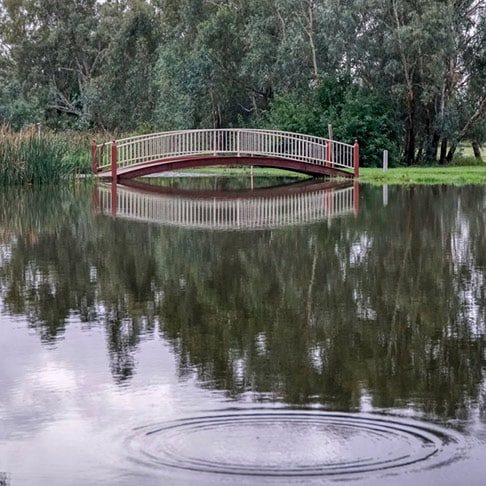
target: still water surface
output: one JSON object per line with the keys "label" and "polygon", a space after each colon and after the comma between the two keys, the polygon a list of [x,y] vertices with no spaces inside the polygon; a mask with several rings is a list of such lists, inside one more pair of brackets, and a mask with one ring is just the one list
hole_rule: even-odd
{"label": "still water surface", "polygon": [[361,485],[486,484],[486,187],[435,187],[383,188],[306,185],[250,191],[239,181],[236,194],[210,179],[161,184],[157,192],[142,187],[118,188],[114,195],[109,187],[1,190],[0,199],[0,484],[69,485],[92,484],[319,484],[336,481]]}

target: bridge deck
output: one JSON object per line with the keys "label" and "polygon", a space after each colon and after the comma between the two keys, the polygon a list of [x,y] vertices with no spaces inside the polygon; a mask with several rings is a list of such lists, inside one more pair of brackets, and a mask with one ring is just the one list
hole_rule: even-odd
{"label": "bridge deck", "polygon": [[[353,173],[337,168],[331,166],[331,164],[313,165],[299,161],[291,160],[283,158],[260,156],[225,156],[200,155],[196,156],[179,156],[159,160],[155,160],[117,169],[117,178],[121,180],[126,179],[130,179],[147,175],[190,168],[196,168],[214,166],[250,166],[278,168],[301,173],[316,177],[328,176],[349,178],[353,177]],[[97,177],[104,179],[112,179],[112,169],[98,172]]]}

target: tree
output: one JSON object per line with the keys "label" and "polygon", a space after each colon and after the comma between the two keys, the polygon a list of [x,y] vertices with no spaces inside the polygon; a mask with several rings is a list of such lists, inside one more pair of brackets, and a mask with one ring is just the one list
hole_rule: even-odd
{"label": "tree", "polygon": [[3,41],[8,47],[12,70],[20,88],[22,96],[35,106],[42,110],[44,119],[56,124],[74,124],[85,126],[91,121],[87,100],[92,82],[97,73],[103,47],[97,32],[98,14],[98,7],[95,0],[78,0],[68,3],[58,0],[5,0],[0,26],[3,36]]}
{"label": "tree", "polygon": [[[479,0],[468,0],[463,2],[428,0],[421,2],[394,0],[390,2],[375,0],[362,6],[363,30],[354,53],[359,74],[373,88],[398,97],[397,111],[403,113],[404,140],[403,144],[404,158],[407,164],[435,161],[439,144],[441,141],[441,153],[440,160],[444,161],[448,138],[457,139],[462,129],[455,124],[457,100],[466,91],[477,76],[484,78],[484,65],[480,70],[474,60],[479,52],[479,45],[484,37],[481,33],[485,9],[484,3]],[[482,95],[475,93],[473,105],[481,106]],[[474,125],[481,115],[475,116],[474,110],[468,126]]]}
{"label": "tree", "polygon": [[106,40],[107,45],[103,58],[103,68],[96,80],[97,103],[93,107],[94,119],[96,123],[113,130],[133,130],[146,126],[152,130],[154,126],[154,111],[156,103],[156,93],[154,79],[154,72],[161,33],[159,14],[154,7],[141,0],[131,0],[125,5],[114,4],[104,6],[102,21],[112,29]]}

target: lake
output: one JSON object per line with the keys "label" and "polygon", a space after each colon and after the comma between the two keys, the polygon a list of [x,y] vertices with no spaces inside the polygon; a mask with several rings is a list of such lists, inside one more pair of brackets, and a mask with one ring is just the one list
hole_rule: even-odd
{"label": "lake", "polygon": [[486,468],[486,186],[376,187],[310,181],[281,186],[273,179],[256,180],[252,189],[247,179],[187,178],[174,181],[162,180],[113,188],[109,185],[2,189],[0,200],[0,485],[315,484],[337,481],[359,485],[484,484]]}

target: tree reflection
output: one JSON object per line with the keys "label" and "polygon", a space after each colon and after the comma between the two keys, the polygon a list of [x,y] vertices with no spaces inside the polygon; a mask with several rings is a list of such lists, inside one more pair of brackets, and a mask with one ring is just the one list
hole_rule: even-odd
{"label": "tree reflection", "polygon": [[72,313],[88,323],[98,322],[105,326],[112,373],[118,383],[126,382],[134,372],[138,344],[157,330],[175,349],[181,376],[196,374],[201,385],[222,390],[235,397],[247,392],[296,404],[320,402],[342,409],[357,409],[365,390],[377,407],[417,406],[428,412],[447,417],[467,415],[471,402],[479,399],[485,360],[486,293],[484,284],[486,264],[486,193],[483,187],[391,189],[389,207],[382,208],[380,191],[364,187],[364,209],[358,218],[350,217],[323,224],[271,231],[215,233],[154,226],[91,215],[88,189],[64,190],[54,198],[52,193],[33,190],[20,194],[5,193],[0,196],[0,244],[8,250],[0,262],[1,295],[8,313],[25,315],[46,344],[61,337]]}

